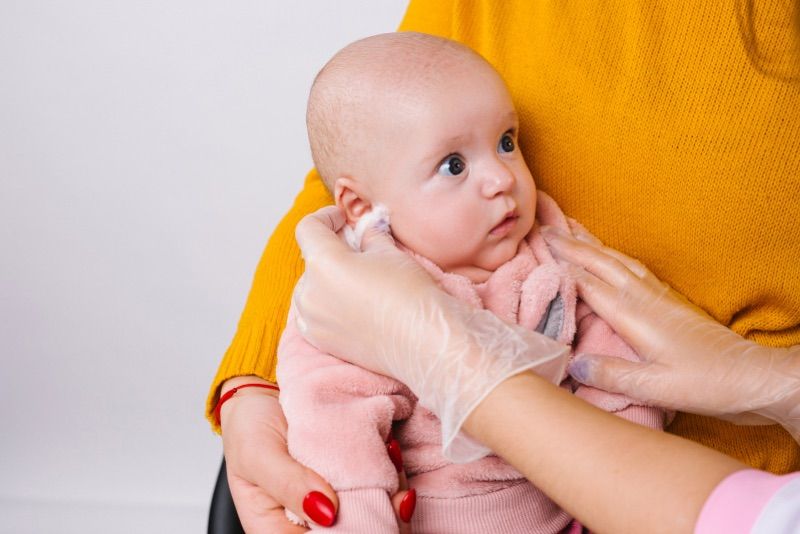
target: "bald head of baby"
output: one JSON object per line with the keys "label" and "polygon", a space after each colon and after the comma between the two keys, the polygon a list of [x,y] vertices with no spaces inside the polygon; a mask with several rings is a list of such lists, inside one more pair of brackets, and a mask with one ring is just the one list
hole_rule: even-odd
{"label": "bald head of baby", "polygon": [[357,176],[362,180],[371,174],[367,170],[381,146],[393,143],[390,123],[402,120],[405,110],[430,104],[432,94],[443,91],[464,72],[484,71],[491,76],[500,77],[483,58],[467,47],[453,41],[430,35],[412,32],[400,32],[377,35],[354,42],[337,53],[318,74],[312,86],[307,106],[307,129],[314,163],[327,187],[333,192],[335,179],[342,176]]}
{"label": "bald head of baby", "polygon": [[432,261],[444,271],[461,274],[476,282],[484,280],[501,264],[513,257],[534,223],[535,197],[533,178],[518,147],[519,120],[512,99],[502,78],[483,58],[465,46],[445,39],[419,33],[397,33],[374,36],[351,44],[334,56],[317,76],[309,97],[307,124],[313,158],[319,172],[351,227],[380,205],[387,209],[391,217],[391,231],[396,243]]}

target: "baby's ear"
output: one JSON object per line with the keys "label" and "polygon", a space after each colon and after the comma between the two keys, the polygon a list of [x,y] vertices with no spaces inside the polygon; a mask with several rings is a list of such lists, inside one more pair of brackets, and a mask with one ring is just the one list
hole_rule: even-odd
{"label": "baby's ear", "polygon": [[349,224],[354,225],[364,214],[369,212],[372,206],[367,193],[366,189],[362,184],[350,177],[341,177],[336,179],[334,186],[334,197],[336,205],[344,211]]}

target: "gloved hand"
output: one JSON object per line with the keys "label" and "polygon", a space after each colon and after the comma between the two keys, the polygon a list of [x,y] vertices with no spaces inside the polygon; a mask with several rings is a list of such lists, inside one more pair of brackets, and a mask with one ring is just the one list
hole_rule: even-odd
{"label": "gloved hand", "polygon": [[716,416],[744,424],[763,422],[763,416],[782,425],[800,441],[800,345],[789,348],[769,348],[745,339],[717,322],[659,280],[639,262],[603,245],[593,237],[578,228],[575,239],[556,228],[543,228],[543,234],[553,253],[577,266],[573,271],[581,296],[595,312],[608,322],[640,355],[641,362],[578,355],[570,365],[570,374],[580,382],[609,391],[621,393],[660,406],[693,413]]}
{"label": "gloved hand", "polygon": [[444,293],[417,262],[396,247],[390,235],[378,232],[366,232],[361,252],[352,251],[336,234],[346,222],[339,208],[326,207],[302,220],[297,228],[296,235],[306,263],[305,272],[293,296],[298,312],[298,327],[307,340],[322,350],[373,371],[394,377],[409,386],[423,405],[438,415],[442,424],[444,453],[453,461],[466,462],[485,456],[490,450],[459,432],[465,419],[482,399],[498,384],[514,374],[531,369],[552,381],[560,380],[568,353],[567,348],[541,335],[507,323],[485,310],[476,309]]}

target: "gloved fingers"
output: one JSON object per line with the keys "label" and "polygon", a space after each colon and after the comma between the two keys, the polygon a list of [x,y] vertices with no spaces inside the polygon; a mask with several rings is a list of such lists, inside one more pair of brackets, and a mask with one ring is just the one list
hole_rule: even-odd
{"label": "gloved fingers", "polygon": [[618,262],[642,281],[651,281],[655,278],[648,269],[639,261],[615,249],[601,245],[599,246],[587,245],[596,252],[605,254],[616,260]]}
{"label": "gloved fingers", "polygon": [[613,316],[617,310],[617,305],[618,291],[612,286],[588,272],[582,267],[576,266],[570,266],[568,270],[570,277],[576,283],[580,297],[597,313],[602,317]]}
{"label": "gloved fingers", "polygon": [[326,206],[303,218],[298,224],[295,231],[296,238],[305,262],[305,271],[296,285],[292,298],[297,311],[297,327],[309,341],[318,346],[317,338],[321,337],[319,330],[309,331],[308,324],[317,325],[316,318],[328,311],[326,308],[321,309],[315,303],[327,301],[327,295],[320,299],[321,289],[331,288],[342,275],[340,268],[343,259],[356,253],[336,234],[345,226],[346,219],[343,211],[335,206]]}
{"label": "gloved fingers", "polygon": [[[587,303],[591,309],[604,319],[630,344],[641,351],[646,341],[646,337],[650,331],[646,323],[643,324],[641,312],[638,303],[646,301],[650,292],[646,288],[637,296],[636,300],[628,298],[616,288],[612,286],[580,267],[572,267],[568,271],[575,282],[581,299]],[[652,299],[657,299],[660,295],[652,295]]]}
{"label": "gloved fingers", "polygon": [[604,244],[598,238],[586,230],[582,225],[578,224],[574,224],[570,227],[573,236],[577,239],[584,242],[589,244],[598,246],[602,246]]}
{"label": "gloved fingers", "polygon": [[542,227],[542,234],[552,251],[555,255],[583,268],[615,287],[621,287],[630,283],[634,278],[649,283],[655,282],[661,284],[643,264],[619,251],[605,246],[595,238],[583,230],[576,229],[574,238],[557,227]]}
{"label": "gloved fingers", "polygon": [[[292,295],[292,301],[295,308],[300,309],[299,302],[305,297],[306,283],[305,273],[300,276],[300,277],[295,285]],[[296,325],[299,331],[304,335],[306,335],[308,328],[306,321],[303,319],[302,314],[298,312],[295,317]]]}
{"label": "gloved fingers", "polygon": [[616,251],[579,241],[568,235],[558,228],[548,227],[542,229],[542,234],[556,257],[581,267],[612,286],[622,288],[641,281],[641,277],[648,272],[640,264]]}
{"label": "gloved fingers", "polygon": [[765,416],[750,412],[744,412],[746,413],[728,414],[722,414],[715,416],[718,418],[742,426],[759,426],[774,425],[776,421]]}
{"label": "gloved fingers", "polygon": [[345,252],[350,250],[337,234],[345,226],[346,220],[344,212],[336,206],[326,206],[300,220],[295,230],[295,236],[304,258],[306,262],[313,261],[317,256],[328,257]]}
{"label": "gloved fingers", "polygon": [[[713,320],[706,312],[696,306],[657,277],[639,261],[611,248],[605,246],[583,230],[576,228],[576,240],[557,228],[543,227],[543,233],[554,254],[571,262],[578,269],[572,268],[570,272],[583,283],[587,291],[607,286],[608,291],[602,296],[606,299],[613,297],[615,307],[635,314],[655,309],[665,301],[670,301],[672,305],[664,306],[662,312],[698,314],[709,320]],[[597,298],[589,303],[592,307],[601,305]],[[601,284],[591,282],[604,282],[605,286]]]}
{"label": "gloved fingers", "polygon": [[397,250],[396,244],[392,234],[381,227],[377,226],[373,226],[366,230],[362,239],[362,252],[375,252]]}
{"label": "gloved fingers", "polygon": [[687,301],[678,299],[674,292],[637,261],[611,249],[582,243],[562,233],[547,231],[552,237],[546,237],[554,253],[570,262],[569,273],[575,281],[581,298],[646,359],[655,355],[653,348],[673,333],[666,326],[665,319],[669,318],[672,323],[680,316],[691,315],[690,319],[694,319],[694,313],[688,312],[695,309]]}
{"label": "gloved fingers", "polygon": [[794,411],[799,395],[796,378],[791,375],[792,361],[778,349],[764,347],[741,337],[664,284],[637,262],[620,253],[589,241],[577,240],[555,229],[543,229],[542,233],[555,255],[575,265],[571,270],[581,297],[635,349],[643,361],[639,364],[619,361],[614,359],[590,360],[576,359],[571,370],[576,379],[603,389],[624,393],[630,396],[666,407],[706,415],[722,416],[739,421],[756,421],[749,413],[769,417],[795,433],[800,419],[800,410]]}
{"label": "gloved fingers", "polygon": [[568,372],[574,379],[583,384],[607,391],[623,394],[642,401],[658,404],[664,403],[663,399],[653,398],[654,389],[651,385],[652,380],[658,381],[658,370],[646,363],[631,361],[611,356],[604,356],[588,354],[579,354],[569,363]]}
{"label": "gloved fingers", "polygon": [[575,236],[579,241],[582,241],[597,250],[612,257],[621,263],[638,277],[644,280],[651,278],[652,274],[641,262],[613,248],[605,246],[604,244],[583,230],[580,230]]}
{"label": "gloved fingers", "polygon": [[[361,240],[361,251],[354,250],[333,233],[339,222],[340,213],[326,208],[306,217],[298,227],[297,238],[306,260],[306,269],[293,297],[298,327],[305,338],[320,349],[375,372],[392,375],[394,369],[408,369],[407,359],[430,354],[430,350],[418,351],[421,342],[412,323],[428,315],[430,310],[438,307],[438,293],[443,294],[430,276],[419,263],[393,245],[391,237],[381,227],[370,229]],[[394,336],[394,342],[387,342],[387,336]]]}

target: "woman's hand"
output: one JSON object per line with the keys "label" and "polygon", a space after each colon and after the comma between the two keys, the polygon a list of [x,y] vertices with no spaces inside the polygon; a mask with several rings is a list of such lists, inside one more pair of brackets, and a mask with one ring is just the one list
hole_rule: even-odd
{"label": "woman's hand", "polygon": [[[288,521],[285,508],[302,520],[329,527],[335,522],[338,506],[338,500],[334,491],[318,474],[299,463],[288,454],[286,438],[287,424],[278,401],[277,391],[249,388],[240,391],[223,406],[221,412],[223,442],[229,486],[240,521],[245,531],[251,533],[298,534],[309,530]],[[398,470],[400,481],[399,491],[390,499],[398,521],[399,534],[410,534],[410,522],[416,502],[416,494],[409,491],[402,463],[402,454],[395,439],[387,447],[387,453]],[[223,384],[223,393],[237,386],[248,383],[270,383],[254,376],[232,378]]]}
{"label": "woman's hand", "polygon": [[[221,414],[223,443],[229,484],[239,517],[245,531],[249,533],[268,532],[291,534],[306,532],[307,529],[290,523],[285,514],[285,507],[302,519],[329,526],[334,520],[338,501],[333,490],[319,475],[295,461],[288,453],[286,442],[287,424],[277,398],[277,392],[255,388],[247,388],[240,391],[222,406]],[[225,381],[223,392],[244,383],[267,382],[255,377],[241,377]]]}
{"label": "woman's hand", "polygon": [[397,367],[394,355],[384,349],[387,332],[401,336],[402,345],[398,350],[411,353],[402,328],[395,328],[394,314],[386,308],[397,304],[405,306],[404,313],[397,313],[398,322],[408,321],[428,308],[438,308],[439,291],[433,281],[419,265],[396,247],[390,235],[369,229],[363,237],[361,253],[352,250],[338,235],[345,225],[344,212],[330,205],[306,217],[298,224],[296,234],[305,262],[305,271],[295,289],[294,298],[298,313],[298,326],[304,337],[319,348],[367,369],[401,379],[408,379],[408,372],[403,366]]}
{"label": "woman's hand", "polygon": [[753,413],[779,422],[797,438],[800,437],[800,347],[785,349],[768,348],[747,340],[714,320],[659,280],[640,263],[617,251],[605,247],[593,237],[583,232],[576,232],[577,240],[554,228],[544,228],[543,233],[554,254],[580,267],[573,270],[581,297],[623,337],[640,355],[642,362],[632,362],[615,358],[602,358],[585,355],[577,357],[570,366],[570,374],[579,381],[605,390],[622,393],[654,404],[684,411],[727,418],[740,422],[756,422]]}
{"label": "woman's hand", "polygon": [[390,235],[374,231],[365,233],[362,252],[353,251],[335,234],[346,224],[342,211],[332,205],[304,218],[297,227],[296,235],[306,263],[305,272],[295,292],[294,300],[298,313],[298,327],[308,341],[325,351],[373,371],[395,377],[410,387],[422,403],[441,418],[445,451],[453,459],[467,461],[483,456],[489,450],[457,433],[463,421],[482,398],[505,378],[530,368],[551,380],[560,379],[567,352],[565,347],[543,336],[504,322],[488,311],[476,309],[442,292],[420,265],[396,247]]}

